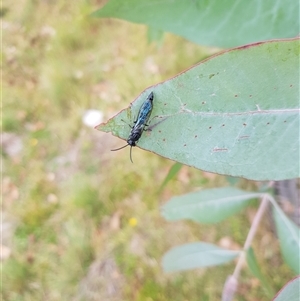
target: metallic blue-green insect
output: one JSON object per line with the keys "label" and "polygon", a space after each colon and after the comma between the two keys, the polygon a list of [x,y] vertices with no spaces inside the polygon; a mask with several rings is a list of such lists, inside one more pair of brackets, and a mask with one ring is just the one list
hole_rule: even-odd
{"label": "metallic blue-green insect", "polygon": [[134,125],[129,127],[131,127],[131,132],[127,140],[127,145],[124,146],[116,149],[111,150],[116,151],[124,148],[130,145],[130,159],[133,164],[132,157],[132,147],[136,146],[136,144],[142,135],[143,131],[146,131],[145,127],[149,125],[147,123],[150,117],[153,107],[153,102],[154,96],[153,92],[151,92],[140,108],[138,114],[136,121],[134,121]]}

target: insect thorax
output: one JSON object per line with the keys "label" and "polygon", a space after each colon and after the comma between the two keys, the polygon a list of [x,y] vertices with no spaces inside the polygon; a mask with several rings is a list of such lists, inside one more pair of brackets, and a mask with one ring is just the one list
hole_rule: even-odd
{"label": "insect thorax", "polygon": [[137,141],[140,139],[142,132],[143,131],[139,130],[137,131],[133,131],[130,135],[127,141],[128,144],[132,146],[135,146]]}

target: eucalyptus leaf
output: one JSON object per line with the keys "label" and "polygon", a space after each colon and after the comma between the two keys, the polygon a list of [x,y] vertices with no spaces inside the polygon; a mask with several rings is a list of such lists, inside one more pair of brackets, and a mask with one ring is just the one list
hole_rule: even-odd
{"label": "eucalyptus leaf", "polygon": [[256,276],[260,281],[264,290],[265,290],[268,297],[268,298],[272,298],[274,296],[275,292],[269,280],[263,273],[261,268],[258,263],[254,252],[252,247],[250,247],[247,251],[246,255],[247,263],[250,269],[254,276]]}
{"label": "eucalyptus leaf", "polygon": [[274,301],[299,301],[300,299],[300,276],[297,276],[297,277],[288,282],[280,291],[275,297],[273,300]]}
{"label": "eucalyptus leaf", "polygon": [[299,259],[300,249],[300,230],[298,226],[288,218],[280,208],[277,206],[273,208],[273,214],[280,243],[281,252],[282,252],[284,260],[295,273],[300,274],[300,263]]}
{"label": "eucalyptus leaf", "polygon": [[139,141],[138,146],[175,161],[200,169],[211,172],[256,180],[278,180],[300,177],[299,151],[299,39],[267,42],[234,49],[214,56],[171,79],[145,90],[130,106],[104,124],[98,126],[99,130],[112,133],[124,139],[128,138],[130,129],[125,122],[132,124],[140,107],[150,93],[154,92],[154,106],[150,123],[151,131],[145,132]]}
{"label": "eucalyptus leaf", "polygon": [[231,0],[214,1],[192,0],[185,1],[181,0],[128,0],[124,1],[116,0],[109,0],[105,6],[92,14],[93,16],[103,18],[118,18],[137,23],[145,24],[156,29],[174,33],[198,44],[221,47],[232,47],[240,45],[269,39],[294,37],[298,35],[299,29],[299,5],[298,1],[288,0],[277,0],[275,4],[272,0],[257,1],[239,0],[241,1]]}
{"label": "eucalyptus leaf", "polygon": [[223,264],[233,260],[235,258],[240,254],[240,251],[236,251],[224,249],[212,244],[200,242],[195,243],[191,243],[176,247],[167,252],[162,259],[162,263],[164,270],[168,272],[175,271],[188,270],[197,268],[201,268]]}
{"label": "eucalyptus leaf", "polygon": [[170,180],[174,178],[178,173],[180,170],[182,166],[183,165],[179,163],[175,163],[171,168],[169,171],[169,172],[165,178],[159,189],[159,193],[160,193]]}
{"label": "eucalyptus leaf", "polygon": [[230,187],[223,188],[210,189],[189,193],[184,195],[171,198],[171,200],[162,207],[162,215],[168,220],[190,219],[202,223],[217,223],[236,213],[248,205],[251,199],[259,197],[262,194],[253,192],[249,192]]}

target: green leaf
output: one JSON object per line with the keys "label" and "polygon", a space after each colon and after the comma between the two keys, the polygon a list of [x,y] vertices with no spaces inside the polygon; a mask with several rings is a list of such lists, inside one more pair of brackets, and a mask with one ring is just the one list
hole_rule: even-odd
{"label": "green leaf", "polygon": [[273,300],[274,301],[299,301],[300,293],[300,276],[297,276],[297,277],[287,283],[282,289],[275,297]]}
{"label": "green leaf", "polygon": [[156,42],[158,46],[161,46],[163,42],[164,32],[158,29],[152,28],[154,27],[149,27],[148,30],[148,41],[149,43]]}
{"label": "green leaf", "polygon": [[137,145],[141,147],[178,162],[211,172],[257,180],[279,180],[299,177],[299,40],[268,42],[235,49],[217,55],[184,72],[173,78],[144,91],[128,109],[121,112],[105,124],[101,124],[97,129],[111,133],[127,140],[131,129],[121,119],[132,124],[140,107],[151,91],[154,91],[154,108],[152,113],[151,130],[143,134]]}
{"label": "green leaf", "polygon": [[171,198],[171,200],[162,207],[162,215],[168,220],[190,219],[202,223],[217,223],[236,213],[248,205],[248,204],[251,199],[259,197],[262,194],[249,192],[230,187],[224,187],[226,188],[221,188],[199,191]]}
{"label": "green leaf", "polygon": [[171,168],[168,174],[161,185],[159,189],[159,194],[162,190],[170,180],[174,178],[180,170],[182,166],[183,165],[179,163],[175,163]]}
{"label": "green leaf", "polygon": [[240,45],[264,40],[293,37],[297,36],[299,31],[299,5],[298,1],[286,0],[277,0],[275,6],[273,1],[269,0],[259,1],[250,1],[244,0],[238,1],[232,0],[214,1],[192,0],[187,1],[177,0],[128,0],[124,1],[116,0],[111,0],[102,8],[91,15],[96,17],[107,18],[118,18],[137,23],[145,24],[156,29],[174,33],[201,45],[206,45],[222,47],[232,47]]}
{"label": "green leaf", "polygon": [[212,244],[200,242],[195,243],[191,243],[176,247],[167,252],[164,256],[162,260],[163,269],[168,272],[174,271],[187,270],[212,266],[223,264],[232,260],[237,257],[240,253],[240,251],[235,251],[224,249]]}
{"label": "green leaf", "polygon": [[280,245],[284,260],[295,273],[300,274],[300,263],[299,259],[300,249],[300,230],[298,226],[288,218],[280,208],[277,206],[273,208],[273,214],[275,222]]}
{"label": "green leaf", "polygon": [[254,275],[259,279],[262,284],[263,289],[266,291],[267,295],[268,298],[272,298],[273,295],[274,297],[275,292],[271,285],[269,280],[266,278],[262,272],[260,267],[256,259],[256,257],[252,247],[250,247],[247,251],[246,255],[247,263],[249,267],[249,268],[253,274]]}

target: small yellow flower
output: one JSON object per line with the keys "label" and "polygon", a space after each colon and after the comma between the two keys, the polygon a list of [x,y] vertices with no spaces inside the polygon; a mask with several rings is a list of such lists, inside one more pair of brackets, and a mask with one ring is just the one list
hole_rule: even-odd
{"label": "small yellow flower", "polygon": [[36,146],[38,144],[38,140],[34,138],[32,138],[30,142],[32,146]]}
{"label": "small yellow flower", "polygon": [[137,224],[137,219],[132,217],[132,218],[129,219],[129,225],[133,227],[135,227]]}

